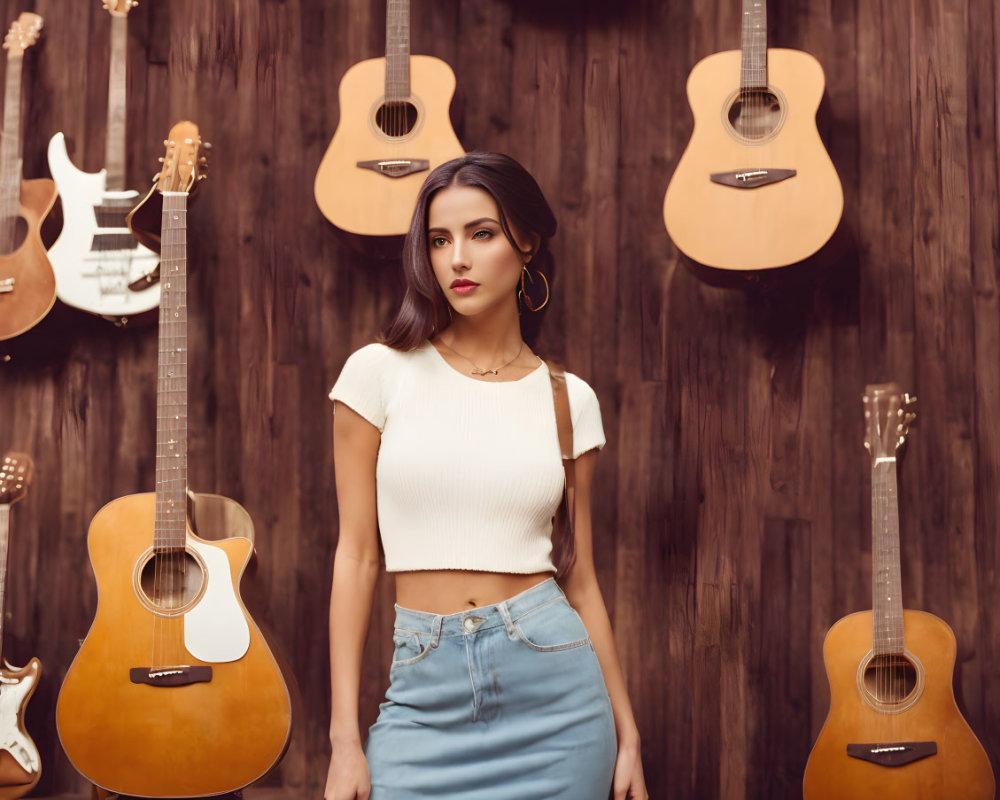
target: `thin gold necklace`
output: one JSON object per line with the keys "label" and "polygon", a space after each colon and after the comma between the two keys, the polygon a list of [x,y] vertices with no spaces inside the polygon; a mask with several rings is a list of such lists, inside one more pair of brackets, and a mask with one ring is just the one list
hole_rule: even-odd
{"label": "thin gold necklace", "polygon": [[496,376],[500,370],[505,368],[515,361],[523,351],[524,343],[523,339],[515,356],[506,362],[494,368],[485,369],[480,367],[471,359],[456,350],[441,339],[439,339],[440,343],[452,352],[470,363],[474,368],[470,373],[474,375],[485,375],[490,373]]}

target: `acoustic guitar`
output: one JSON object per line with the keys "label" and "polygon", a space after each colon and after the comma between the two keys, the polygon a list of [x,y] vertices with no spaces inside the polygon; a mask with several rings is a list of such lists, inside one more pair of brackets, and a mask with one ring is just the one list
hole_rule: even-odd
{"label": "acoustic guitar", "polygon": [[706,266],[734,270],[762,270],[800,262],[820,249],[837,229],[843,208],[843,194],[839,178],[820,138],[814,119],[825,87],[823,69],[814,57],[801,51],[767,48],[766,0],[743,0],[742,50],[721,52],[704,58],[690,71],[686,92],[694,117],[694,132],[668,185],[663,208],[664,223],[675,245],[691,259]]}
{"label": "acoustic guitar", "polygon": [[161,288],[157,412],[156,493],[120,497],[100,510],[91,524],[87,542],[99,593],[96,617],[62,685],[56,708],[56,725],[65,752],[76,769],[97,787],[128,796],[182,798],[212,796],[235,791],[255,781],[277,764],[286,748],[291,724],[290,696],[274,657],[240,598],[239,583],[254,548],[246,524],[237,525],[230,538],[211,540],[198,536],[190,513],[187,486],[187,285],[186,210],[189,190],[203,175],[203,155],[196,125],[184,121],[171,130],[157,187],[162,200]]}
{"label": "acoustic guitar", "polygon": [[56,291],[59,299],[68,305],[124,325],[131,316],[156,308],[159,303],[159,255],[138,242],[126,226],[126,215],[137,204],[138,192],[126,189],[126,101],[127,15],[137,0],[101,0],[111,20],[110,63],[105,169],[97,173],[86,173],[76,168],[69,158],[63,133],[56,133],[48,144],[48,164],[62,200],[64,221],[63,229],[48,254],[56,279]]}
{"label": "acoustic guitar", "polygon": [[985,751],[957,708],[952,687],[957,644],[950,626],[932,614],[902,608],[899,529],[896,474],[898,449],[903,443],[914,415],[915,399],[901,392],[896,384],[868,385],[865,397],[866,445],[872,457],[872,555],[873,609],[848,615],[830,628],[822,648],[831,690],[831,709],[808,759],[803,782],[804,800],[993,800],[995,788],[993,772]]}
{"label": "acoustic guitar", "polygon": [[[12,800],[28,793],[38,782],[41,775],[41,764],[38,750],[24,725],[24,715],[27,704],[36,688],[42,665],[37,658],[32,658],[26,666],[19,668],[13,667],[5,657],[0,672],[0,800]],[[8,452],[0,464],[0,648],[3,642],[4,606],[8,555],[10,507],[25,496],[32,477],[33,466],[31,458],[25,454]]]}
{"label": "acoustic guitar", "polygon": [[12,338],[30,329],[45,317],[56,301],[55,278],[41,238],[41,227],[58,195],[51,179],[22,180],[21,155],[21,93],[22,71],[25,50],[37,41],[43,22],[40,15],[24,12],[13,22],[4,39],[3,47],[7,52],[4,103],[3,137],[0,149],[0,340]]}
{"label": "acoustic guitar", "polygon": [[357,63],[344,74],[339,87],[340,121],[316,175],[314,190],[317,203],[324,216],[338,228],[356,234],[375,236],[401,235],[408,231],[417,196],[428,171],[465,153],[450,124],[449,109],[456,83],[453,71],[444,61],[428,56],[410,56],[410,0],[387,0],[386,56]]}

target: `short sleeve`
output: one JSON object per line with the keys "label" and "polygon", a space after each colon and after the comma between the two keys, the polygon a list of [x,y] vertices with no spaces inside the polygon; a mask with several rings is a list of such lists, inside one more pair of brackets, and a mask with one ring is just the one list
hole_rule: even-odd
{"label": "short sleeve", "polygon": [[337,380],[329,394],[331,400],[342,403],[356,412],[381,431],[384,429],[386,418],[385,379],[386,363],[391,354],[390,348],[380,344],[370,344],[354,352],[346,361]]}
{"label": "short sleeve", "polygon": [[603,448],[606,442],[598,399],[592,388],[584,381],[571,373],[566,372],[567,386],[573,430],[573,453],[574,459],[590,450]]}

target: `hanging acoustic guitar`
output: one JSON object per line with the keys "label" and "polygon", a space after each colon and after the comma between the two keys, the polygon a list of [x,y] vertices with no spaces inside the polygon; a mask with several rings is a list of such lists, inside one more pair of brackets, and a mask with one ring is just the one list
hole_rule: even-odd
{"label": "hanging acoustic guitar", "polygon": [[952,687],[956,648],[954,633],[946,623],[932,614],[902,608],[896,452],[905,440],[916,400],[901,392],[896,384],[868,385],[865,397],[866,445],[872,458],[872,558],[873,610],[847,615],[829,630],[822,650],[831,689],[831,709],[808,759],[803,784],[804,800],[958,800],[993,800],[994,776],[985,751],[956,706]]}
{"label": "hanging acoustic guitar", "polygon": [[25,50],[37,41],[43,22],[40,15],[24,12],[12,24],[2,44],[7,52],[3,119],[3,137],[0,149],[0,340],[12,338],[32,328],[46,316],[56,300],[55,278],[41,238],[41,226],[53,206],[57,196],[55,185],[51,179],[22,180],[21,93],[23,58]]}
{"label": "hanging acoustic guitar", "polygon": [[665,225],[675,245],[691,259],[706,266],[734,270],[760,270],[798,263],[820,249],[836,230],[843,210],[843,194],[838,176],[818,134],[815,117],[825,86],[822,67],[814,57],[801,51],[767,48],[766,0],[743,0],[742,49],[710,55],[695,65],[688,78],[687,93],[694,118],[694,132],[667,187],[663,209]]}
{"label": "hanging acoustic guitar", "polygon": [[120,325],[127,323],[129,317],[155,308],[159,305],[158,255],[138,242],[126,225],[126,215],[137,204],[138,192],[126,189],[126,100],[127,16],[136,0],[101,0],[111,17],[110,62],[105,168],[97,173],[85,173],[74,166],[67,153],[64,135],[56,132],[48,144],[48,163],[63,203],[64,228],[47,254],[56,276],[56,290],[59,299],[68,305],[105,318]]}
{"label": "hanging acoustic guitar", "polygon": [[[128,796],[186,798],[225,794],[251,784],[278,763],[287,745],[291,722],[290,699],[282,675],[263,637],[244,607],[239,591],[240,578],[254,550],[248,524],[238,524],[227,538],[211,541],[197,535],[187,488],[187,284],[186,211],[189,190],[203,176],[200,138],[196,126],[186,121],[171,129],[157,188],[162,201],[161,286],[157,414],[156,493],[125,496],[109,503],[93,518],[87,542],[98,588],[98,605],[94,622],[63,683],[56,706],[56,724],[64,750],[75,768],[96,786]],[[230,499],[232,520],[247,519],[246,512]]]}
{"label": "hanging acoustic guitar", "polygon": [[357,63],[344,74],[339,87],[340,121],[316,175],[314,190],[317,203],[324,216],[338,228],[356,234],[375,236],[402,235],[408,231],[417,196],[429,170],[465,153],[450,124],[449,108],[456,84],[454,74],[446,62],[430,56],[410,56],[410,0],[387,0],[386,58],[374,58]]}
{"label": "hanging acoustic guitar", "polygon": [[[42,665],[37,658],[32,658],[25,667],[15,668],[4,658],[0,673],[0,800],[13,800],[26,794],[38,783],[41,773],[39,753],[24,724],[24,715],[27,704],[36,688]],[[8,452],[0,463],[0,648],[3,641],[4,604],[8,556],[10,506],[25,496],[32,475],[33,465],[30,457],[24,454]]]}

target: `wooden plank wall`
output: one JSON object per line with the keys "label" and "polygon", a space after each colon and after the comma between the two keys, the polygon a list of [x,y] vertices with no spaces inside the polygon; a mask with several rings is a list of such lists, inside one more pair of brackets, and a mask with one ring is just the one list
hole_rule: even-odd
{"label": "wooden plank wall", "polygon": [[[1000,310],[998,306],[998,79],[1000,14],[992,0],[771,1],[770,44],[811,51],[825,67],[828,85],[819,125],[845,187],[844,221],[824,260],[751,279],[721,280],[680,258],[661,225],[661,197],[693,126],[684,92],[685,76],[699,57],[738,45],[737,0],[685,3],[648,0],[413,0],[413,51],[445,58],[459,77],[452,120],[465,147],[511,152],[537,175],[560,220],[557,279],[540,346],[591,382],[600,396],[609,443],[599,462],[595,500],[598,564],[644,742],[646,774],[652,798],[797,798],[805,760],[829,706],[820,648],[826,629],[843,614],[871,606],[868,494],[860,398],[865,383],[894,379],[920,397],[920,415],[900,470],[905,604],[943,616],[958,634],[955,694],[995,765],[1000,763],[1000,557],[1000,429],[993,417],[1000,397]],[[400,297],[399,262],[360,255],[321,217],[312,199],[313,176],[338,120],[337,81],[352,63],[383,51],[385,9],[379,0],[149,0],[129,14],[129,184],[146,186],[172,121],[190,117],[215,145],[211,176],[191,214],[191,485],[241,501],[255,519],[260,565],[243,594],[295,675],[297,715],[293,741],[281,769],[266,781],[289,797],[318,797],[326,773],[328,706],[326,608],[337,525],[326,392],[350,351],[373,339]],[[14,513],[5,656],[19,664],[38,654],[47,670],[27,716],[46,765],[39,796],[84,790],[61,751],[51,722],[58,687],[97,602],[84,544],[88,520],[109,499],[153,488],[155,326],[120,329],[59,306],[38,329],[3,349],[13,358],[0,366],[0,449],[27,449],[37,460],[36,484]],[[47,18],[43,41],[28,55],[25,175],[46,175],[45,143],[62,129],[78,166],[94,172],[103,162],[109,23],[97,0],[2,0],[2,20],[30,8]],[[362,694],[362,720],[370,724],[386,681],[392,586],[381,583]]]}

